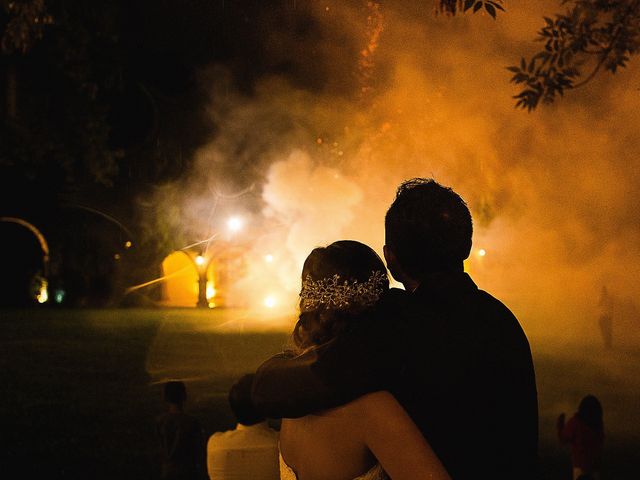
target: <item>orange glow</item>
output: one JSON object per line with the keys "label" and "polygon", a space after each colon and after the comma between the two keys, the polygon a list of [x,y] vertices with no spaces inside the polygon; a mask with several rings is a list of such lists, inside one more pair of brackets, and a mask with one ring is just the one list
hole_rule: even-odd
{"label": "orange glow", "polygon": [[367,2],[368,13],[367,20],[367,44],[365,48],[361,50],[358,65],[358,69],[361,86],[360,88],[362,96],[370,94],[373,90],[371,83],[375,67],[375,63],[373,57],[377,49],[380,36],[384,30],[383,19],[378,2]]}
{"label": "orange glow", "polygon": [[40,288],[38,294],[36,298],[38,302],[38,303],[42,304],[47,302],[49,297],[48,294],[48,283],[46,280],[42,279]]}
{"label": "orange glow", "polygon": [[163,303],[168,306],[195,306],[198,299],[198,274],[195,266],[193,262],[185,252],[179,251],[172,253],[166,257],[162,264],[163,275],[167,277],[163,284]]}
{"label": "orange glow", "polygon": [[214,284],[212,281],[208,281],[206,287],[206,296],[207,300],[210,300],[215,297],[217,292],[215,288]]}

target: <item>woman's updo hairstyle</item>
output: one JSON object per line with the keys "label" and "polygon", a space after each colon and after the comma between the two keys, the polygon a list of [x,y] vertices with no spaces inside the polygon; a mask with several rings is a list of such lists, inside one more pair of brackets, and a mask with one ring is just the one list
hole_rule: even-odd
{"label": "woman's updo hairstyle", "polygon": [[[303,287],[301,292],[300,315],[293,332],[293,342],[299,351],[328,342],[334,338],[351,325],[363,318],[371,311],[380,293],[388,289],[389,284],[384,263],[374,250],[362,243],[350,240],[341,240],[324,247],[315,248],[309,255],[303,264],[302,277]],[[331,287],[326,298],[317,292],[328,285],[337,285],[338,292],[342,288],[346,294],[338,294],[338,303],[332,302],[337,295],[331,295]],[[349,300],[354,292],[353,301]],[[376,295],[370,295],[375,289]]]}

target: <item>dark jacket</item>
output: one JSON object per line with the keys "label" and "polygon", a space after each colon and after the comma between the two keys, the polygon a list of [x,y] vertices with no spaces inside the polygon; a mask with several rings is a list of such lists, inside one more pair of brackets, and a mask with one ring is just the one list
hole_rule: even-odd
{"label": "dark jacket", "polygon": [[382,389],[391,391],[408,412],[454,479],[489,478],[495,479],[534,478],[537,466],[538,419],[535,375],[528,340],[514,315],[501,302],[479,289],[465,272],[445,272],[429,276],[412,295],[393,289],[382,299],[374,315],[319,349],[294,358],[281,355],[271,358],[258,369],[253,380],[251,399],[255,407],[266,417],[295,417],[345,403],[365,393]]}

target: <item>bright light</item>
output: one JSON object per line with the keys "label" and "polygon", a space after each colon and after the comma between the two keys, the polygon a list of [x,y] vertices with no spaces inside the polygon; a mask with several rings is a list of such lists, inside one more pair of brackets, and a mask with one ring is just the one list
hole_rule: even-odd
{"label": "bright light", "polygon": [[265,307],[268,308],[273,308],[276,306],[277,302],[276,298],[274,296],[270,295],[268,295],[264,300],[263,302]]}
{"label": "bright light", "polygon": [[199,266],[201,266],[205,264],[205,258],[201,255],[197,255],[195,258],[195,263]]}
{"label": "bright light", "polygon": [[128,249],[129,248],[132,246],[132,242],[130,241],[126,241],[124,245],[124,247]]}
{"label": "bright light", "polygon": [[269,254],[267,254],[264,258],[267,263],[272,263],[274,259],[273,255]]}
{"label": "bright light", "polygon": [[239,231],[243,227],[244,223],[242,219],[242,218],[235,216],[234,217],[230,217],[227,221],[227,226],[230,231],[235,232]]}
{"label": "bright light", "polygon": [[213,282],[209,281],[206,286],[206,296],[207,300],[210,300],[215,297],[217,292],[214,286]]}
{"label": "bright light", "polygon": [[48,283],[44,280],[43,279],[38,294],[36,297],[38,303],[42,304],[48,301]]}
{"label": "bright light", "polygon": [[478,256],[482,257],[486,255],[486,251],[483,249],[479,249],[478,252]]}

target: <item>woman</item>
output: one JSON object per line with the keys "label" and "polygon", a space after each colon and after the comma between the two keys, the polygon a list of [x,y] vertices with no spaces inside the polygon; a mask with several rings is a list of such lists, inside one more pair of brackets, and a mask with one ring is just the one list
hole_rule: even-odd
{"label": "woman", "polygon": [[[281,480],[381,480],[389,477],[395,480],[412,479],[446,480],[450,478],[431,448],[400,404],[387,392],[375,392],[359,398],[344,406],[296,419],[283,419],[280,432]],[[386,269],[380,257],[368,246],[354,241],[338,241],[324,248],[315,248],[304,262],[300,298],[300,316],[292,334],[296,352],[301,353],[331,341],[357,323],[367,321],[381,296],[388,288]]]}
{"label": "woman", "polygon": [[558,436],[561,442],[570,444],[573,470],[573,479],[576,480],[582,476],[589,476],[594,479],[599,478],[599,470],[603,447],[604,439],[603,410],[600,401],[593,395],[587,395],[581,400],[577,412],[565,424],[565,413],[560,414],[557,423]]}

